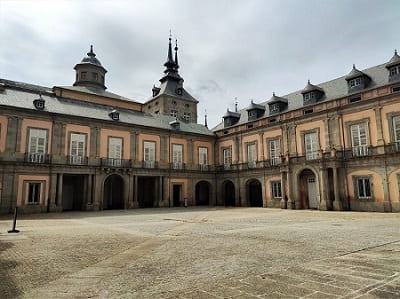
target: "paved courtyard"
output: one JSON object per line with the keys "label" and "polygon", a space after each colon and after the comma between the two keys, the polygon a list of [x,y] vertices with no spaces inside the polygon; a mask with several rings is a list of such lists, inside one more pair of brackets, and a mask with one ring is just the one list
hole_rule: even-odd
{"label": "paved courtyard", "polygon": [[255,208],[175,208],[171,209],[149,209],[122,211],[84,212],[53,214],[23,215],[18,222],[19,234],[6,234],[11,225],[10,216],[0,218],[0,298],[245,298],[400,298],[400,214],[304,211]]}

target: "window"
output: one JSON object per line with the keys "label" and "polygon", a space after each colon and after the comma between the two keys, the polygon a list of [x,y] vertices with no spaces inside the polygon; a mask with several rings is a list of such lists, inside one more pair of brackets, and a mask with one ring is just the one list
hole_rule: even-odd
{"label": "window", "polygon": [[349,85],[350,83],[350,87],[355,87],[361,85],[361,78],[357,78],[350,80]]}
{"label": "window", "polygon": [[306,160],[313,160],[318,158],[318,154],[317,137],[317,133],[308,133],[304,135],[305,145]]}
{"label": "window", "polygon": [[81,79],[86,79],[87,75],[87,72],[81,72]]}
{"label": "window", "polygon": [[356,177],[355,182],[356,180],[356,183],[358,199],[370,199],[372,198],[371,185],[371,181],[369,177]]}
{"label": "window", "polygon": [[361,97],[359,96],[355,97],[353,97],[349,99],[349,103],[354,103],[360,101],[361,101]]}
{"label": "window", "polygon": [[256,167],[257,155],[256,147],[256,143],[252,143],[247,145],[247,159],[248,165],[251,169],[252,168]]}
{"label": "window", "polygon": [[31,128],[30,130],[29,128],[28,150],[28,161],[30,162],[43,163],[45,160],[45,155],[47,151],[46,146],[47,148],[47,130],[43,129],[35,129]]}
{"label": "window", "polygon": [[191,117],[191,113],[189,112],[184,112],[183,117],[184,120],[188,122],[190,122]]}
{"label": "window", "polygon": [[203,170],[207,170],[208,162],[208,148],[206,147],[199,147],[198,149],[199,161],[200,169]]}
{"label": "window", "polygon": [[175,144],[172,145],[173,164],[173,168],[176,169],[182,169],[183,167],[182,160],[183,162],[183,145]]}
{"label": "window", "polygon": [[269,142],[270,158],[270,163],[272,166],[280,164],[280,140],[278,139],[274,139],[276,140],[272,140]]}
{"label": "window", "polygon": [[305,115],[310,114],[314,112],[314,110],[312,107],[311,109],[307,109],[303,111],[304,116]]}
{"label": "window", "polygon": [[396,151],[400,151],[400,116],[394,116],[392,122],[393,120],[393,134],[395,146]]}
{"label": "window", "polygon": [[309,92],[311,93],[306,93],[304,96],[304,101],[307,102],[312,100],[316,97],[315,96],[314,92]]}
{"label": "window", "polygon": [[40,190],[41,184],[39,183],[29,183],[28,186],[28,204],[38,204],[40,201]]}
{"label": "window", "polygon": [[230,169],[230,167],[232,163],[232,154],[230,146],[229,148],[224,148],[223,151],[223,157],[224,169],[226,170]]}
{"label": "window", "polygon": [[270,120],[269,118],[269,123],[273,123],[276,122],[276,118],[271,118]]}
{"label": "window", "polygon": [[98,80],[98,74],[94,72],[92,72],[92,79],[96,81]]}
{"label": "window", "polygon": [[155,160],[155,147],[156,143],[151,141],[144,141],[144,145],[143,143],[144,149],[144,156],[143,154],[144,162],[144,166],[148,168],[154,168]]}
{"label": "window", "polygon": [[176,118],[178,115],[178,111],[176,110],[171,110],[170,112],[170,116],[172,116]]}
{"label": "window", "polygon": [[271,184],[271,192],[272,198],[276,199],[281,198],[282,198],[282,194],[281,183],[280,181],[272,181]]}
{"label": "window", "polygon": [[352,148],[353,156],[364,156],[368,155],[367,126],[365,123],[360,123],[362,124],[357,124],[350,126],[351,134]]}
{"label": "window", "polygon": [[75,164],[79,165],[84,164],[85,157],[86,141],[86,135],[84,134],[71,133],[70,136],[70,164]]}
{"label": "window", "polygon": [[108,165],[111,166],[121,166],[122,150],[122,145],[123,139],[121,138],[113,137],[109,137],[108,152]]}
{"label": "window", "polygon": [[390,76],[392,76],[399,75],[400,73],[400,65],[396,66],[395,66],[391,68],[390,69]]}
{"label": "window", "polygon": [[398,87],[393,87],[392,89],[392,93],[399,92],[400,92],[400,86],[396,86]]}
{"label": "window", "polygon": [[279,112],[279,104],[277,103],[273,104],[271,104],[270,107],[270,111],[273,112]]}

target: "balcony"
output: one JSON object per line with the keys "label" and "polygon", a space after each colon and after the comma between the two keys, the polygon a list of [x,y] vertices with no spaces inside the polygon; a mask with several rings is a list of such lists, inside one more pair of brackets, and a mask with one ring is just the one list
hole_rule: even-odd
{"label": "balcony", "polygon": [[25,153],[25,162],[41,164],[50,163],[50,155],[42,153]]}
{"label": "balcony", "polygon": [[209,165],[205,164],[199,164],[199,167],[200,171],[208,171],[209,169]]}
{"label": "balcony", "polygon": [[272,157],[269,161],[269,165],[272,166],[277,166],[281,164],[281,158],[279,157]]}
{"label": "balcony", "polygon": [[225,163],[223,166],[223,170],[231,170],[231,168],[232,168],[230,163]]}
{"label": "balcony", "polygon": [[143,161],[143,168],[152,169],[156,168],[156,166],[157,166],[155,161],[150,160],[148,161]]}
{"label": "balcony", "polygon": [[306,160],[314,160],[318,159],[318,151],[307,151],[306,154]]}
{"label": "balcony", "polygon": [[101,166],[103,167],[122,168],[130,168],[131,166],[131,161],[129,160],[124,159],[108,158],[102,158],[101,161]]}
{"label": "balcony", "polygon": [[73,155],[71,156],[67,156],[67,163],[71,165],[88,165],[88,157]]}
{"label": "balcony", "polygon": [[171,163],[171,168],[175,170],[182,170],[184,169],[184,165],[183,163],[175,162],[173,163]]}
{"label": "balcony", "polygon": [[257,168],[257,161],[248,161],[247,164],[248,168],[250,169]]}
{"label": "balcony", "polygon": [[362,145],[364,146],[356,146],[352,148],[352,153],[353,157],[369,156],[369,147],[366,145]]}

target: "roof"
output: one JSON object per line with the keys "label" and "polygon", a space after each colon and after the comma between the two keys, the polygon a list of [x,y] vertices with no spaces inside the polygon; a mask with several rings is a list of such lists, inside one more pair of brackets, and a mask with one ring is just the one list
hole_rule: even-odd
{"label": "roof", "polygon": [[240,118],[240,113],[236,112],[230,111],[229,110],[228,108],[227,111],[224,115],[223,118],[233,117],[238,118]]}
{"label": "roof", "polygon": [[[149,102],[162,95],[166,95],[174,97],[183,100],[191,102],[198,103],[198,101],[193,97],[183,88],[182,84],[176,81],[172,80],[166,80],[159,86],[160,90],[158,94],[154,97],[150,98],[145,104]],[[177,94],[176,89],[181,88],[182,92],[181,94]]]}
{"label": "roof", "polygon": [[363,76],[365,76],[365,74],[356,68],[354,64],[353,63],[353,67],[349,74],[344,78],[347,80],[349,80]]}
{"label": "roof", "polygon": [[274,91],[273,94],[269,101],[266,103],[271,104],[279,102],[282,102],[287,104],[288,102],[288,100],[284,98],[276,96],[275,93]]}
{"label": "roof", "polygon": [[251,100],[251,103],[246,110],[249,111],[249,110],[253,110],[257,109],[260,110],[264,110],[266,109],[265,106],[256,104],[252,101],[254,100]]}
{"label": "roof", "polygon": [[[153,114],[125,109],[117,109],[120,114],[118,122],[113,120],[108,116],[112,109],[108,106],[76,100],[57,97],[52,93],[50,88],[36,86],[8,80],[0,79],[0,83],[4,83],[10,86],[0,93],[0,105],[33,110],[39,113],[43,112],[36,110],[33,104],[33,100],[38,99],[41,89],[47,92],[41,95],[45,102],[45,107],[44,111],[52,113],[89,118],[106,121],[112,123],[116,122],[161,129],[171,130],[170,122],[175,120],[175,117],[157,114]],[[206,127],[200,124],[180,122],[180,131],[190,133],[212,136],[216,135]],[[33,86],[33,88],[14,88],[18,85],[20,87],[28,87]]]}
{"label": "roof", "polygon": [[323,91],[323,89],[317,86],[310,83],[310,80],[308,80],[308,82],[304,89],[300,92],[303,94],[313,91],[317,90],[319,91]]}
{"label": "roof", "polygon": [[397,51],[396,49],[392,58],[390,60],[386,65],[387,68],[389,68],[398,64],[400,64],[400,57],[397,53]]}
{"label": "roof", "polygon": [[84,57],[80,63],[77,65],[82,64],[89,64],[94,65],[99,67],[104,68],[98,59],[95,57],[96,55],[93,51],[93,47],[91,44],[90,49],[91,50],[87,53],[87,57]]}
{"label": "roof", "polygon": [[[322,88],[324,92],[324,96],[319,101],[326,101],[345,97],[349,95],[348,88],[348,84],[345,78],[347,76],[343,76],[336,79],[322,83],[317,86],[318,88]],[[371,79],[367,89],[371,89],[386,85],[390,82],[388,80],[389,76],[388,71],[385,66],[387,64],[383,64],[376,66],[363,70],[363,73],[369,76]],[[282,111],[281,113],[285,113],[285,112],[298,109],[303,107],[303,89],[281,96],[288,100],[288,106],[287,110]],[[243,124],[248,122],[247,113],[247,109],[243,109],[238,112],[242,115],[239,120],[234,126]],[[211,130],[215,131],[220,130],[224,128],[223,121],[216,126]],[[268,105],[269,101],[266,101],[259,104],[264,106]],[[270,115],[266,111],[264,118]]]}
{"label": "roof", "polygon": [[135,101],[125,97],[106,91],[100,88],[91,87],[83,86],[55,86],[55,88],[60,88],[69,90],[74,91],[91,94],[120,100],[141,104],[141,103]]}

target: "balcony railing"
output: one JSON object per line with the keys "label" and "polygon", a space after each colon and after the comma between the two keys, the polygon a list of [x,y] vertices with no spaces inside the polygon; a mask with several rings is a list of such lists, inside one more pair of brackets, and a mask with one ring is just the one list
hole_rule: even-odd
{"label": "balcony railing", "polygon": [[223,169],[226,170],[231,170],[231,168],[232,168],[230,163],[226,163],[223,165]]}
{"label": "balcony railing", "polygon": [[143,168],[153,169],[156,168],[157,164],[156,165],[156,161],[148,160],[150,161],[143,161]]}
{"label": "balcony railing", "polygon": [[367,145],[362,145],[364,146],[356,146],[352,148],[352,153],[354,157],[367,156],[369,155],[369,149]]}
{"label": "balcony railing", "polygon": [[199,167],[200,171],[208,171],[209,169],[209,165],[205,164],[199,164]]}
{"label": "balcony railing", "polygon": [[124,159],[108,158],[102,158],[101,161],[101,166],[106,167],[124,168],[128,168],[131,167],[131,161],[129,160]]}
{"label": "balcony railing", "polygon": [[171,165],[172,167],[171,168],[175,170],[183,170],[184,168],[184,164],[179,162],[175,162]]}
{"label": "balcony railing", "polygon": [[67,156],[67,163],[71,165],[87,165],[88,163],[88,158],[84,156],[81,156],[73,155],[71,156]]}
{"label": "balcony railing", "polygon": [[318,151],[307,151],[306,154],[306,160],[314,160],[318,159]]}
{"label": "balcony railing", "polygon": [[257,166],[257,161],[249,161],[248,160],[247,165],[249,169],[256,168]]}
{"label": "balcony railing", "polygon": [[269,160],[269,165],[272,166],[279,166],[277,165],[281,164],[281,158],[279,157],[274,157]]}
{"label": "balcony railing", "polygon": [[45,163],[50,163],[50,155],[41,153],[26,153],[25,156],[25,162],[42,164]]}

